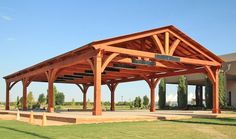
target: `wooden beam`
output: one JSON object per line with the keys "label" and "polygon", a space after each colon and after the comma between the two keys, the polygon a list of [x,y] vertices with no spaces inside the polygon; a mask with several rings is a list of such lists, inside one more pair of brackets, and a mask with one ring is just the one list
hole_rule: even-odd
{"label": "wooden beam", "polygon": [[10,85],[9,90],[11,90],[14,85],[20,81],[15,81],[11,84]]}
{"label": "wooden beam", "polygon": [[[139,56],[144,58],[148,58],[155,59],[156,55],[158,55],[158,54],[150,52],[147,52],[136,50],[127,49],[115,47],[109,46],[102,46],[104,47],[100,47],[102,48],[106,51],[113,52],[117,53],[130,55],[135,56]],[[198,65],[203,65],[216,66],[220,66],[220,63],[206,60],[193,59],[189,58],[181,57],[174,56],[177,58],[179,58],[181,63],[183,63],[195,65],[197,64]]]}
{"label": "wooden beam", "polygon": [[175,50],[180,42],[179,38],[178,40],[177,38],[172,44],[170,47],[169,55],[172,56]]}
{"label": "wooden beam", "polygon": [[153,39],[155,45],[160,52],[161,54],[165,54],[164,48],[160,40],[157,35],[152,35],[152,39]]}
{"label": "wooden beam", "polygon": [[79,63],[80,63],[80,61],[93,57],[98,52],[90,50],[92,51],[83,53],[83,54],[72,56],[62,61],[50,64],[50,65],[45,66],[41,68],[38,68],[32,71],[29,71],[25,73],[21,74],[11,78],[7,79],[8,82],[11,82],[21,80],[24,78],[33,76],[38,74],[43,73],[50,69],[57,68],[61,68],[70,66],[75,65]]}
{"label": "wooden beam", "polygon": [[112,60],[113,59],[120,54],[118,53],[112,53],[112,54],[108,56],[104,62],[103,62],[101,71],[103,72],[107,66]]}
{"label": "wooden beam", "polygon": [[165,32],[165,54],[168,55],[169,53],[169,32]]}
{"label": "wooden beam", "polygon": [[163,33],[167,31],[167,29],[162,29],[164,30],[159,30],[146,33],[142,33],[141,35],[141,33],[137,35],[133,36],[129,35],[131,36],[127,35],[126,37],[122,37],[112,40],[108,42],[104,42],[104,43],[102,42],[98,44],[93,45],[95,48],[96,50],[96,48],[101,46],[102,45],[111,45],[125,42],[138,39],[143,38],[150,36],[154,34],[158,34]]}
{"label": "wooden beam", "polygon": [[[156,67],[158,67],[170,69],[185,69],[190,67],[191,66],[179,65],[171,63],[169,63],[162,61],[155,61],[156,65],[155,63]],[[132,59],[130,58],[125,58],[121,59],[114,59],[113,62],[117,62],[122,63],[132,64]]]}
{"label": "wooden beam", "polygon": [[220,63],[215,60],[211,57],[206,54],[206,53],[199,49],[195,46],[190,43],[177,34],[172,31],[168,29],[169,32],[183,42],[193,49],[201,54],[210,60],[218,64],[215,65],[220,65]]}
{"label": "wooden beam", "polygon": [[212,69],[210,69],[212,68],[208,66],[204,66],[205,69],[208,76],[212,82],[213,84],[216,80],[216,79]]}

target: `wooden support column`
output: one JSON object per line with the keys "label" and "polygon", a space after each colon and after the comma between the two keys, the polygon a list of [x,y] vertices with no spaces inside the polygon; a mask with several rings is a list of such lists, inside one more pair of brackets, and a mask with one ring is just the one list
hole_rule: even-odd
{"label": "wooden support column", "polygon": [[94,79],[94,102],[93,115],[100,115],[102,114],[101,103],[101,81],[102,65],[102,51],[100,50],[97,55],[98,56],[93,57],[93,63],[94,69],[93,67]]}
{"label": "wooden support column", "polygon": [[18,81],[11,82],[7,80],[5,80],[6,82],[6,103],[5,108],[6,110],[10,110],[10,91],[11,89]]}
{"label": "wooden support column", "polygon": [[104,50],[98,49],[97,54],[97,55],[93,57],[93,61],[92,59],[89,59],[87,60],[90,65],[92,70],[94,74],[94,102],[93,115],[100,115],[102,114],[101,103],[101,84],[102,78],[101,74],[105,69],[110,62],[117,56],[120,54],[118,53],[113,53],[108,56],[103,63],[102,61],[104,53]]}
{"label": "wooden support column", "polygon": [[24,78],[22,79],[23,91],[23,111],[27,111],[27,87],[29,86],[30,82],[28,78]]}
{"label": "wooden support column", "polygon": [[82,86],[79,84],[77,84],[78,86],[81,90],[83,94],[83,110],[87,110],[87,91],[89,87],[88,85],[84,84],[82,84]]}
{"label": "wooden support column", "polygon": [[155,89],[157,84],[159,80],[159,78],[153,78],[149,79],[145,76],[143,75],[144,80],[147,82],[150,88],[150,97],[151,101],[150,106],[150,112],[155,112]]}
{"label": "wooden support column", "polygon": [[110,83],[106,85],[109,87],[109,88],[111,92],[111,105],[110,109],[111,111],[115,111],[115,90],[118,84],[119,83]]}
{"label": "wooden support column", "polygon": [[54,97],[53,85],[56,78],[56,75],[58,70],[56,69],[51,69],[45,72],[45,73],[47,77],[48,81],[48,112],[54,112],[54,100],[55,102]]}
{"label": "wooden support column", "polygon": [[208,66],[205,66],[205,70],[207,71],[208,76],[210,79],[212,83],[213,95],[213,104],[212,113],[220,113],[219,100],[219,75],[220,71],[219,67],[214,67],[212,68]]}
{"label": "wooden support column", "polygon": [[212,88],[213,86],[213,106],[212,113],[222,113],[220,112],[219,101],[219,69],[217,69],[213,72],[215,72],[215,83],[214,81]]}
{"label": "wooden support column", "polygon": [[9,103],[10,99],[10,82],[7,82],[6,80],[6,101],[5,110],[10,110],[10,101]]}

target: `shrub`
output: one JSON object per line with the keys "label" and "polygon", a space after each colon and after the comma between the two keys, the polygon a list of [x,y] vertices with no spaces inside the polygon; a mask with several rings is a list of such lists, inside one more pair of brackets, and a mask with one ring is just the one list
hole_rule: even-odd
{"label": "shrub", "polygon": [[186,108],[187,106],[187,81],[185,76],[180,76],[179,79],[178,91],[177,93],[178,97],[177,101],[178,103],[178,107],[181,108]]}
{"label": "shrub", "polygon": [[159,99],[158,104],[160,109],[163,109],[165,107],[166,103],[166,84],[164,79],[161,79],[159,86],[159,91],[158,96],[159,94]]}

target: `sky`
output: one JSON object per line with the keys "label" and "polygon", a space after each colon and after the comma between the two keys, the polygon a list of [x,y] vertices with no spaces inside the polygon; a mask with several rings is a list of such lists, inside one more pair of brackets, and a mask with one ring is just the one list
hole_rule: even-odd
{"label": "sky", "polygon": [[[236,0],[177,0],[173,1],[153,0],[118,0],[120,1],[102,0],[98,1],[94,0],[78,1],[80,0],[33,0],[0,0],[0,77],[10,74],[47,59],[77,48],[92,41],[99,40],[111,37],[137,32],[169,25],[174,25],[182,31],[214,53],[218,55],[229,53],[236,52],[235,42],[236,38],[235,32],[236,28],[236,12],[235,8],[236,4]],[[139,96],[150,95],[148,85],[143,81],[124,84],[119,84],[116,90],[116,101],[127,100],[133,100],[135,96]],[[56,84],[59,91],[64,92],[66,101],[71,101],[73,97],[77,101],[82,101],[82,93],[76,85]],[[31,83],[27,90],[32,92],[36,100],[40,93],[47,93],[47,83]],[[22,83],[18,82],[12,89],[10,95],[10,100],[15,101],[17,96],[22,96]],[[176,99],[176,85],[167,85],[167,97],[170,101]],[[5,101],[5,81],[0,78],[0,101]],[[110,101],[110,95],[108,88],[105,85],[102,89],[102,101]],[[193,97],[194,93],[194,86],[189,86],[189,98]],[[88,99],[93,100],[93,88],[91,87],[88,92]]]}

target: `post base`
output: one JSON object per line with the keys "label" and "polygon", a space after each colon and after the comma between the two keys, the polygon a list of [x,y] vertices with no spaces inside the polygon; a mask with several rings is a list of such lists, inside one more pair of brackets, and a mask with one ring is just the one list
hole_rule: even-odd
{"label": "post base", "polygon": [[55,108],[52,107],[48,108],[48,112],[52,113],[53,111],[54,113],[54,109]]}
{"label": "post base", "polygon": [[221,113],[220,109],[212,109],[212,113],[216,114],[220,114]]}
{"label": "post base", "polygon": [[10,110],[9,106],[7,106],[6,105],[5,110]]}
{"label": "post base", "polygon": [[23,107],[23,111],[27,111],[27,107]]}
{"label": "post base", "polygon": [[115,111],[115,108],[111,107],[110,109],[111,111]]}
{"label": "post base", "polygon": [[102,112],[100,111],[93,111],[93,115],[96,116],[102,115]]}
{"label": "post base", "polygon": [[150,108],[150,112],[155,112],[155,108]]}

